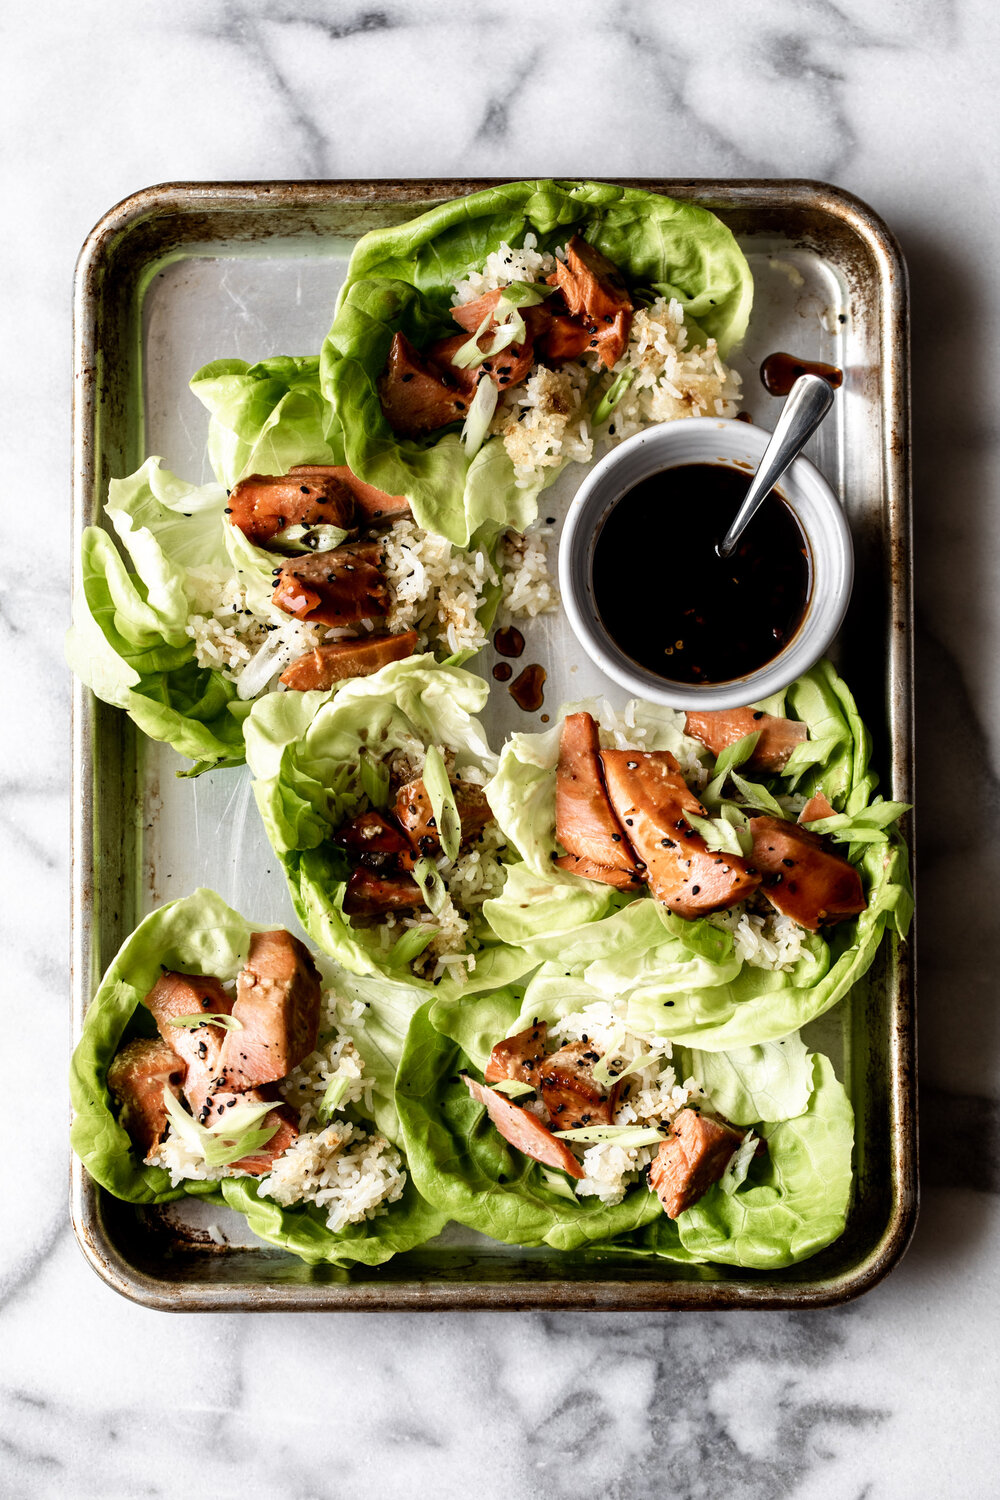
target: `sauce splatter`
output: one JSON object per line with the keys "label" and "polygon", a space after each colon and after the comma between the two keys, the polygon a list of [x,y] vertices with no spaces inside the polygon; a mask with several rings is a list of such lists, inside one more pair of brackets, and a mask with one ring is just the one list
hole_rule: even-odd
{"label": "sauce splatter", "polygon": [[509,681],[513,674],[513,670],[509,662],[499,662],[493,667],[492,672],[493,678],[499,682],[505,682]]}
{"label": "sauce splatter", "polygon": [[545,669],[537,663],[526,666],[520,674],[509,686],[508,690],[520,708],[526,712],[535,712],[543,705],[543,690],[547,675]]}
{"label": "sauce splatter", "polygon": [[844,373],[838,367],[823,363],[805,360],[781,351],[769,354],[760,365],[760,378],[765,388],[771,395],[780,396],[788,395],[796,379],[805,374],[817,375],[826,380],[834,388],[841,387]]}
{"label": "sauce splatter", "polygon": [[494,645],[497,652],[503,656],[513,658],[520,657],[525,648],[525,640],[523,635],[514,625],[496,630],[494,637]]}

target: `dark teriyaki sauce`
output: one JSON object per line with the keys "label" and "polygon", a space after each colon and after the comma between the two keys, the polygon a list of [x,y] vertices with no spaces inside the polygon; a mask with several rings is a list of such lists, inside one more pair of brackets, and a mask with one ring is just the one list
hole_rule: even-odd
{"label": "dark teriyaki sauce", "polygon": [[500,682],[506,682],[510,680],[513,674],[513,669],[509,662],[503,661],[494,665],[492,672],[494,679]]}
{"label": "dark teriyaki sauce", "polygon": [[525,640],[523,634],[515,626],[508,626],[496,630],[494,637],[494,647],[500,655],[511,658],[516,658],[521,656],[525,648]]}
{"label": "dark teriyaki sauce", "polygon": [[544,700],[543,691],[547,675],[545,669],[538,663],[527,665],[515,680],[509,685],[508,690],[520,708],[527,712],[535,712],[540,709]]}
{"label": "dark teriyaki sauce", "polygon": [[663,471],[645,480],[624,495],[609,514],[596,538],[592,570],[594,600],[605,629],[623,652],[656,676],[683,683],[721,683],[746,675],[771,661],[796,634],[809,597],[810,568],[806,538],[788,505],[772,491],[751,521],[730,558],[722,559],[717,550],[749,487],[750,475],[722,465],[694,464]]}
{"label": "dark teriyaki sauce", "polygon": [[844,380],[841,368],[820,362],[804,360],[788,353],[778,351],[766,357],[760,367],[760,376],[765,389],[773,396],[788,396],[796,379],[805,374],[817,375],[827,381],[832,388],[839,388]]}

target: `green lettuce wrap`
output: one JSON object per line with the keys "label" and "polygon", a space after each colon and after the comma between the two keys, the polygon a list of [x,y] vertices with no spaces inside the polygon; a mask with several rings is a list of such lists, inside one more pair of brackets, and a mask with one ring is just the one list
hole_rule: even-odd
{"label": "green lettuce wrap", "polygon": [[[632,898],[555,868],[555,787],[559,726],[541,735],[514,735],[502,751],[498,773],[486,790],[498,822],[523,859],[511,868],[501,895],[485,903],[484,914],[499,938],[519,945],[540,961],[559,961],[566,983],[583,984],[594,997],[627,999],[629,1018],[637,1027],[697,1048],[723,1051],[785,1036],[833,1006],[869,968],[886,933],[894,943],[905,937],[913,907],[905,845],[892,825],[905,808],[875,798],[876,778],[870,767],[870,738],[847,687],[828,662],[822,662],[785,691],[757,707],[807,723],[810,737],[795,749],[781,775],[744,780],[748,797],[767,798],[823,791],[835,809],[834,815],[809,826],[832,835],[859,870],[868,901],[867,910],[818,934],[803,932],[799,954],[789,969],[757,968],[739,958],[725,918],[682,920],[649,897]],[[683,715],[638,703],[632,721],[644,748],[669,750],[690,766],[693,743],[683,735]],[[549,983],[543,973],[531,984]]]}
{"label": "green lettuce wrap", "polygon": [[[107,1069],[122,1043],[136,1036],[156,1036],[155,1023],[142,1002],[165,968],[233,980],[247,960],[252,932],[269,930],[268,924],[248,922],[211,890],[203,889],[150,913],[121,947],[88,1008],[82,1034],[71,1061],[70,1090],[74,1114],[70,1143],[93,1179],[121,1200],[152,1205],[191,1195],[237,1209],[260,1238],[292,1251],[308,1262],[376,1265],[440,1232],[445,1217],[422,1199],[408,1179],[401,1197],[382,1214],[331,1232],[323,1210],[310,1202],[284,1207],[260,1193],[261,1179],[236,1175],[208,1181],[185,1179],[173,1187],[168,1170],[141,1162],[118,1118],[107,1085]],[[364,1002],[365,1023],[344,1026],[361,1053],[371,1103],[353,1102],[344,1112],[354,1123],[372,1122],[395,1145],[402,1143],[394,1107],[394,1078],[409,1017],[426,1000],[423,992],[397,982],[383,1004],[382,990],[358,989],[358,981],[328,965],[323,980],[348,1000]],[[371,1038],[358,1045],[362,1032]]]}
{"label": "green lettuce wrap", "polygon": [[218,766],[237,765],[243,761],[242,720],[248,707],[239,701],[235,685],[216,670],[198,666],[186,628],[212,578],[232,575],[224,525],[225,491],[220,485],[193,486],[160,467],[160,458],[152,457],[131,477],[112,481],[105,510],[134,568],[131,572],[108,534],[98,526],[87,527],[83,535],[74,598],[73,624],[67,636],[66,653],[70,667],[104,701],[125,710],[145,735],[170,744],[195,763],[190,775]]}
{"label": "green lettuce wrap", "polygon": [[[617,1204],[575,1195],[568,1176],[538,1164],[508,1144],[464,1085],[461,1073],[482,1074],[493,1043],[521,1027],[524,1007],[513,990],[501,990],[484,997],[431,1001],[413,1015],[396,1079],[396,1102],[411,1173],[421,1194],[456,1221],[511,1244],[612,1250],[618,1244],[631,1253],[693,1263],[716,1262],[772,1268],[791,1264],[819,1250],[843,1232],[850,1195],[854,1116],[827,1058],[808,1053],[798,1036],[725,1055],[684,1053],[677,1059],[702,1082],[707,1106],[738,1124],[755,1127],[719,1182],[674,1222],[666,1217],[643,1172]],[[561,1016],[579,1008],[580,997],[566,1000]],[[760,1137],[768,1143],[765,1156],[753,1154]]]}
{"label": "green lettuce wrap", "polygon": [[[334,837],[340,825],[373,803],[365,765],[399,752],[420,757],[432,747],[445,757],[453,753],[456,766],[489,775],[497,763],[476,715],[485,704],[489,686],[480,678],[455,666],[440,665],[426,654],[391,664],[369,677],[348,682],[326,692],[271,694],[256,703],[245,725],[246,758],[254,774],[254,795],[273,849],[281,862],[298,917],[317,945],[352,973],[410,978],[410,965],[432,942],[439,927],[428,912],[416,926],[398,932],[391,948],[382,939],[385,924],[366,925],[352,921],[342,910],[351,864]],[[472,913],[466,950],[475,962],[425,987],[445,992],[489,989],[515,980],[536,964],[518,946],[501,942],[477,913]]]}
{"label": "green lettuce wrap", "polygon": [[[404,224],[370,232],[354,248],[332,327],[320,355],[323,394],[340,418],[347,464],[363,479],[395,494],[407,495],[419,524],[463,546],[484,529],[523,528],[535,518],[540,483],[519,482],[501,440],[490,438],[470,461],[455,431],[424,442],[397,437],[383,415],[377,388],[395,332],[403,332],[418,348],[456,330],[450,312],[454,283],[479,267],[502,242],[519,247],[530,233],[543,251],[556,249],[578,231],[615,263],[635,289],[679,299],[694,342],[715,338],[723,357],[745,332],[752,301],[752,278],[745,259],[729,229],[710,211],[639,189],[595,183],[533,180],[503,184],[441,205]],[[546,470],[546,483],[558,470]]]}

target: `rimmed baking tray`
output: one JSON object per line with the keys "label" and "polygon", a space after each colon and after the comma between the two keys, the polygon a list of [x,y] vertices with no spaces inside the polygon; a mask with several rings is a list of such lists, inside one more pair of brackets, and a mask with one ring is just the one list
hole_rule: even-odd
{"label": "rimmed baking tray", "polygon": [[[458,1229],[373,1271],[312,1267],[254,1240],[235,1215],[221,1223],[227,1243],[216,1244],[218,1213],[190,1200],[151,1210],[120,1203],[95,1186],[74,1158],[71,1195],[73,1229],[91,1265],[117,1292],[159,1309],[754,1308],[822,1306],[847,1300],[870,1288],[900,1259],[912,1231],[917,1205],[914,992],[911,947],[886,942],[866,980],[811,1030],[810,1038],[833,1058],[856,1112],[855,1191],[846,1232],[833,1246],[803,1264],[774,1273],[645,1262],[613,1251],[518,1250]],[[150,451],[192,481],[204,479],[205,414],[186,388],[190,373],[211,358],[317,353],[354,240],[489,182],[445,180],[164,185],[139,192],[110,211],[87,238],[78,263],[75,299],[74,538],[98,516],[109,478],[131,472]],[[771,426],[777,407],[756,378],[762,356],[778,347],[842,366],[846,375],[836,412],[809,450],[843,500],[855,539],[858,584],[835,654],[875,738],[874,758],[887,796],[912,801],[912,640],[907,279],[899,247],[882,221],[860,201],[829,185],[805,181],[643,180],[629,183],[710,207],[734,229],[755,271],[756,299],[750,334],[733,361],[744,377],[744,405],[755,421]],[[156,904],[208,883],[254,920],[295,921],[252,805],[245,769],[178,781],[179,756],[142,738],[126,717],[77,684],[74,706],[73,1015],[76,1036],[101,973],[141,916]],[[561,614],[531,627],[528,651],[549,669],[546,709],[595,691],[623,697],[583,661]],[[541,497],[541,515],[557,545],[560,516],[583,471],[578,469]],[[495,740],[531,721],[497,688],[487,718]],[[488,650],[473,666],[488,674],[493,659]]]}

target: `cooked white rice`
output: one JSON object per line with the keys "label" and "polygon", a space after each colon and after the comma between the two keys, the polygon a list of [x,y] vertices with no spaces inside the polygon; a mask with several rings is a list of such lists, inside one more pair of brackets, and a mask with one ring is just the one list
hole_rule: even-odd
{"label": "cooked white rice", "polygon": [[[328,1088],[335,1079],[345,1082],[331,1111],[339,1116],[349,1105],[360,1104],[370,1111],[372,1083],[363,1077],[364,1063],[345,1027],[355,1025],[364,1017],[364,1002],[344,1000],[333,991],[326,991],[322,1001],[319,1047],[279,1085],[280,1094],[298,1113],[299,1136],[275,1162],[270,1173],[258,1179],[259,1192],[286,1207],[299,1202],[310,1202],[327,1211],[327,1226],[335,1233],[349,1224],[376,1217],[401,1197],[407,1179],[401,1155],[384,1137],[342,1117],[324,1125],[319,1110]],[[163,1143],[146,1160],[169,1171],[173,1187],[185,1180],[212,1180],[245,1175],[232,1166],[209,1169],[200,1153],[171,1127]]]}
{"label": "cooked white rice", "polygon": [[488,256],[481,271],[472,271],[466,279],[456,282],[453,305],[460,306],[475,300],[489,292],[516,281],[532,282],[542,280],[555,269],[555,255],[537,250],[537,237],[532,233],[527,233],[521,248],[512,248],[505,241]]}
{"label": "cooked white rice", "polygon": [[806,933],[792,918],[769,907],[759,912],[749,911],[746,902],[728,910],[712,914],[709,919],[714,926],[730,932],[733,936],[735,954],[741,961],[749,966],[767,970],[787,972],[792,970],[803,956],[803,944]]}

